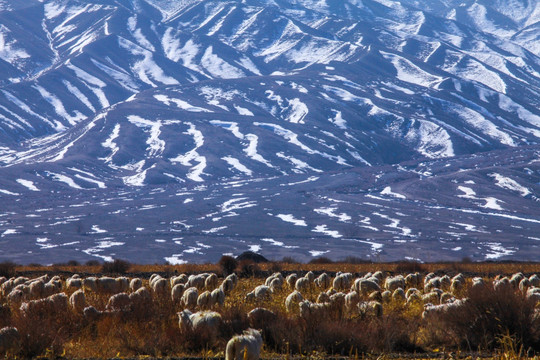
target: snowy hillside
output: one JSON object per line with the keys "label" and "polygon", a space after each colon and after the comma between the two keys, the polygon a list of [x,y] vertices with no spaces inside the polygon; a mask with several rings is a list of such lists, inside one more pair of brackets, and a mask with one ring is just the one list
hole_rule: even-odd
{"label": "snowy hillside", "polygon": [[[533,1],[443,0],[435,1],[411,0],[173,0],[30,0],[23,2],[2,0],[0,8],[0,258],[24,262],[120,257],[145,262],[215,261],[224,253],[236,254],[250,248],[272,258],[292,254],[302,260],[323,254],[335,258],[351,255],[386,260],[406,257],[424,260],[459,259],[466,255],[475,259],[538,259],[537,233],[540,217],[537,202],[540,192],[538,158],[540,131],[540,5]],[[138,249],[151,249],[151,258],[142,258]]]}

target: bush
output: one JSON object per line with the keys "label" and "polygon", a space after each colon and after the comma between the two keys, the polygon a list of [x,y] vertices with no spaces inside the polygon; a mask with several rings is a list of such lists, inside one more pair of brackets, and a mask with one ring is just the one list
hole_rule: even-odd
{"label": "bush", "polygon": [[290,264],[298,264],[299,262],[299,261],[290,256],[287,256],[283,258],[281,262],[283,263]]}
{"label": "bush", "polygon": [[71,260],[67,262],[67,265],[70,266],[80,266],[80,263],[76,260]]}
{"label": "bush", "polygon": [[332,264],[333,262],[333,260],[332,260],[327,257],[318,257],[309,261],[309,264]]}
{"label": "bush", "polygon": [[103,264],[101,270],[103,273],[116,274],[124,274],[128,271],[131,266],[131,264],[124,260],[116,259],[112,262],[107,262]]}
{"label": "bush", "polygon": [[408,273],[421,272],[425,272],[426,270],[425,266],[422,264],[416,261],[403,261],[396,264],[395,271],[399,273]]}
{"label": "bush", "polygon": [[[482,289],[470,289],[468,299],[461,311],[450,313],[440,318],[441,338],[446,340],[437,339],[445,345],[456,346],[474,351],[479,348],[491,350],[497,348],[503,338],[508,337],[515,339],[516,343],[526,348],[540,349],[540,319],[535,313],[535,302],[528,299],[520,291],[515,291],[511,286],[496,290],[490,287]],[[444,344],[444,341],[452,338],[455,344]]]}
{"label": "bush", "polygon": [[88,260],[85,264],[85,266],[99,266],[100,264],[101,263],[97,260]]}
{"label": "bush", "polygon": [[15,276],[15,269],[17,265],[14,263],[9,261],[5,261],[5,262],[0,263],[0,277],[4,277],[9,278]]}
{"label": "bush", "polygon": [[223,256],[222,256],[218,263],[222,272],[224,276],[226,276],[233,273],[237,267],[238,266],[238,262],[234,257],[225,255]]}
{"label": "bush", "polygon": [[250,260],[241,260],[239,264],[240,271],[240,275],[246,277],[250,277],[259,275],[261,272],[260,267],[254,262]]}

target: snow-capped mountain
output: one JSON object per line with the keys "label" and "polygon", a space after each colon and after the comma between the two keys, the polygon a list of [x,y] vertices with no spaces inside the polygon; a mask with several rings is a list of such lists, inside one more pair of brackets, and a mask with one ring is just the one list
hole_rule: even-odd
{"label": "snow-capped mountain", "polygon": [[353,255],[386,261],[405,257],[423,260],[458,259],[466,255],[474,259],[538,259],[540,212],[537,205],[540,170],[537,162],[540,133],[540,5],[533,1],[443,0],[228,0],[29,0],[24,2],[1,0],[0,11],[0,258],[25,262],[121,257],[144,262],[214,261],[222,255],[251,249],[273,258],[292,254],[302,260],[323,254],[335,258]]}

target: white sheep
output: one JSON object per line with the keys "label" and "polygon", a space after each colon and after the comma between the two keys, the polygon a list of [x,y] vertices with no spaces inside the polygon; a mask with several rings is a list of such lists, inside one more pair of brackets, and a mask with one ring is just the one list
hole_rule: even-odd
{"label": "white sheep", "polygon": [[86,300],[84,292],[80,289],[76,291],[69,297],[69,303],[74,312],[81,313],[83,313],[82,312],[86,306]]}
{"label": "white sheep", "polygon": [[295,284],[295,288],[297,291],[304,292],[308,290],[310,285],[310,280],[304,277],[302,277],[298,279],[297,280]]}
{"label": "white sheep", "polygon": [[71,277],[66,280],[66,288],[69,289],[80,289],[82,286],[82,281],[80,278],[76,277]]}
{"label": "white sheep", "polygon": [[170,284],[171,288],[178,284],[184,284],[187,282],[188,278],[189,277],[185,274],[179,274],[181,275],[171,277],[170,280]]}
{"label": "white sheep", "polygon": [[205,279],[205,288],[210,291],[216,288],[218,284],[218,278],[216,274],[212,273]]}
{"label": "white sheep", "polygon": [[536,287],[540,287],[540,277],[536,274],[534,274],[529,277],[529,281],[530,285]]}
{"label": "white sheep", "polygon": [[311,271],[309,271],[304,275],[305,279],[306,277],[310,283],[314,282],[315,278],[315,274]]}
{"label": "white sheep", "polygon": [[130,283],[129,287],[131,292],[135,292],[136,291],[143,286],[142,280],[139,278],[133,278],[130,282]]}
{"label": "white sheep", "polygon": [[420,274],[418,273],[409,273],[405,278],[405,284],[407,288],[415,287],[413,288],[415,288],[419,286],[420,284]]}
{"label": "white sheep", "polygon": [[292,313],[297,308],[299,303],[304,299],[301,293],[296,290],[293,291],[293,292],[288,295],[285,301],[285,305],[287,312]]}
{"label": "white sheep", "polygon": [[232,280],[234,288],[237,285],[238,281],[238,276],[234,273],[229,275],[224,279],[228,279]]}
{"label": "white sheep", "polygon": [[325,292],[321,292],[318,296],[316,302],[319,303],[326,303],[330,302],[330,296]]}
{"label": "white sheep", "polygon": [[220,306],[223,306],[225,302],[225,294],[221,288],[215,288],[211,293],[212,300],[213,304]]}
{"label": "white sheep", "polygon": [[101,277],[96,279],[97,291],[102,294],[113,294],[118,293],[119,284],[117,283],[115,278],[109,277]]}
{"label": "white sheep", "polygon": [[530,286],[530,282],[528,278],[527,279],[526,277],[522,279],[519,284],[519,290],[523,293],[525,293]]}
{"label": "white sheep", "polygon": [[178,303],[181,301],[182,295],[184,291],[184,284],[177,283],[179,284],[175,284],[171,290],[171,299],[173,303]]}
{"label": "white sheep", "polygon": [[283,281],[285,280],[275,277],[277,278],[273,278],[269,285],[270,289],[274,292],[276,292],[282,289]]}
{"label": "white sheep", "polygon": [[82,283],[84,290],[88,291],[97,292],[97,278],[95,277],[88,277],[84,279],[83,278]]}
{"label": "white sheep", "polygon": [[472,280],[471,290],[472,289],[479,290],[484,289],[486,285],[484,279],[480,277],[474,277]]}
{"label": "white sheep", "polygon": [[168,284],[167,280],[163,278],[158,278],[160,279],[156,279],[151,283],[151,287],[154,293],[161,296],[166,294],[168,290]]}
{"label": "white sheep", "polygon": [[20,346],[21,337],[17,328],[13,327],[5,327],[0,330],[0,354],[4,354],[11,353],[11,356],[18,351]]}
{"label": "white sheep", "polygon": [[360,302],[360,298],[359,294],[355,291],[354,291],[347,293],[345,297],[345,306],[347,311],[350,312],[352,311],[354,307],[356,307],[359,302]]}
{"label": "white sheep", "polygon": [[397,275],[399,276],[391,277],[387,277],[385,281],[385,286],[386,290],[393,291],[394,291],[398,288],[402,288],[402,290],[406,286],[404,277],[401,275]]}
{"label": "white sheep", "polygon": [[120,293],[113,295],[110,297],[106,306],[106,310],[115,311],[127,311],[130,309],[131,305],[131,301],[129,295],[126,293]]}
{"label": "white sheep", "polygon": [[327,273],[322,273],[320,276],[315,279],[315,283],[319,288],[323,290],[327,289],[330,285],[331,280]]}
{"label": "white sheep", "polygon": [[307,300],[304,300],[299,303],[299,316],[305,319],[309,319],[313,318],[319,321],[325,316],[326,316],[330,307],[330,303],[313,303]]}
{"label": "white sheep", "polygon": [[205,310],[211,308],[213,305],[213,303],[210,291],[206,290],[199,295],[197,299],[197,305],[201,310]]}
{"label": "white sheep", "polygon": [[183,307],[192,309],[193,307],[194,309],[197,304],[198,296],[198,289],[195,287],[191,287],[187,289],[185,289],[181,299],[181,303]]}
{"label": "white sheep", "polygon": [[450,288],[451,284],[451,280],[449,276],[447,275],[443,275],[445,276],[440,277],[440,281],[441,289],[446,290],[447,290]]}
{"label": "white sheep", "polygon": [[132,306],[137,307],[144,307],[150,304],[150,303],[152,299],[150,292],[146,287],[141,287],[134,292],[129,295],[130,303],[131,301]]}
{"label": "white sheep", "polygon": [[262,338],[260,332],[256,330],[252,329],[248,329],[243,332],[243,335],[237,335],[230,339],[226,347],[226,355],[225,360],[258,360],[260,356],[260,352],[262,344]]}
{"label": "white sheep", "polygon": [[251,310],[247,315],[248,320],[251,327],[261,328],[271,322],[277,320],[277,314],[272,311],[265,308],[258,307]]}
{"label": "white sheep", "polygon": [[212,311],[201,311],[196,313],[192,313],[188,310],[184,310],[178,313],[180,331],[184,333],[187,332],[193,332],[207,337],[209,343],[213,343],[215,341],[222,319],[221,315],[219,313]]}
{"label": "white sheep", "polygon": [[357,306],[360,315],[363,316],[381,317],[383,313],[383,307],[381,303],[377,301],[364,301],[358,303]]}
{"label": "white sheep", "polygon": [[204,289],[206,277],[205,274],[199,274],[197,275],[190,275],[186,284],[187,287],[195,287],[200,290]]}
{"label": "white sheep", "polygon": [[45,283],[43,280],[39,279],[40,280],[33,281],[29,286],[30,292],[29,294],[31,299],[38,299],[42,297],[44,292]]}
{"label": "white sheep", "polygon": [[450,302],[439,305],[426,304],[423,311],[422,316],[423,319],[432,319],[442,315],[451,314],[456,314],[463,309],[467,302],[467,299],[461,299]]}
{"label": "white sheep", "polygon": [[220,286],[220,288],[225,294],[229,294],[234,288],[235,285],[234,284],[233,280],[229,278],[226,278],[222,283]]}
{"label": "white sheep", "polygon": [[286,277],[286,281],[290,288],[293,289],[295,288],[296,280],[297,282],[298,277],[296,273],[292,273]]}
{"label": "white sheep", "polygon": [[397,303],[404,303],[406,300],[406,295],[403,289],[401,288],[396,288],[392,294],[392,300]]}
{"label": "white sheep", "polygon": [[353,286],[355,291],[359,294],[363,296],[366,296],[370,294],[375,291],[380,291],[380,287],[376,281],[365,279],[359,278],[361,279],[356,279]]}
{"label": "white sheep", "polygon": [[[508,290],[513,286],[511,281],[506,277],[504,277],[499,280],[495,280],[493,283],[493,287],[495,291],[501,291]],[[516,289],[518,285],[519,284],[516,284]]]}
{"label": "white sheep", "polygon": [[441,278],[439,277],[432,277],[424,286],[424,293],[428,293],[435,289],[439,289],[442,287]]}
{"label": "white sheep", "polygon": [[258,285],[254,290],[255,299],[258,301],[261,301],[269,299],[271,297],[272,291],[269,286],[263,285]]}
{"label": "white sheep", "polygon": [[333,288],[337,290],[346,290],[350,288],[351,286],[352,278],[352,274],[350,273],[338,273],[340,274],[336,276],[333,281]]}

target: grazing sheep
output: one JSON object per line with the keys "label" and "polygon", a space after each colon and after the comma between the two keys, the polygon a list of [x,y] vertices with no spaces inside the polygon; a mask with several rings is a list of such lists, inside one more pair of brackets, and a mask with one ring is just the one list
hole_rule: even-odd
{"label": "grazing sheep", "polygon": [[[504,277],[499,280],[495,280],[493,284],[493,287],[495,291],[502,291],[510,289],[513,286],[509,279],[506,277]],[[516,289],[518,285],[519,284],[516,284]]]}
{"label": "grazing sheep", "polygon": [[23,315],[28,316],[37,312],[41,314],[54,314],[66,312],[68,308],[68,298],[66,294],[62,293],[57,293],[59,294],[54,294],[44,299],[34,300],[22,303],[20,307],[20,310]]}
{"label": "grazing sheep", "polygon": [[82,286],[82,281],[81,279],[77,277],[78,278],[71,277],[66,280],[66,288],[69,289],[80,289]]}
{"label": "grazing sheep", "polygon": [[278,278],[274,278],[270,283],[269,288],[274,292],[276,292],[282,289],[283,281],[282,279]]}
{"label": "grazing sheep", "polygon": [[485,288],[486,285],[484,279],[480,277],[474,277],[472,280],[471,290],[472,289],[479,290]]}
{"label": "grazing sheep", "polygon": [[424,303],[425,304],[431,303],[432,304],[439,304],[440,302],[440,298],[442,294],[442,291],[437,291],[435,290],[421,296]]}
{"label": "grazing sheep", "polygon": [[388,290],[385,290],[385,291],[381,293],[382,301],[385,303],[389,303],[391,301],[392,297],[392,292]]}
{"label": "grazing sheep", "polygon": [[437,275],[435,273],[431,272],[427,274],[424,278],[424,285],[425,285],[433,278],[437,277]]}
{"label": "grazing sheep", "polygon": [[420,274],[418,273],[409,273],[405,278],[405,284],[407,288],[415,288],[419,286],[420,284]]}
{"label": "grazing sheep", "polygon": [[444,292],[440,297],[440,303],[442,304],[455,301],[456,299],[453,295],[453,294],[446,292]]}
{"label": "grazing sheep", "polygon": [[286,281],[289,286],[291,289],[295,289],[295,286],[297,279],[298,281],[298,277],[296,273],[292,273],[286,277]]}
{"label": "grazing sheep", "polygon": [[44,285],[43,294],[43,296],[47,297],[60,292],[62,289],[62,284],[60,281],[53,278],[48,282]]}
{"label": "grazing sheep", "polygon": [[377,317],[381,317],[383,313],[383,307],[381,303],[377,301],[367,301],[363,302],[358,302],[357,306],[359,313],[362,317],[368,316]]}
{"label": "grazing sheep", "polygon": [[130,309],[131,305],[131,301],[129,295],[126,293],[120,293],[113,295],[110,297],[106,306],[106,310],[115,311],[127,311]]}
{"label": "grazing sheep", "polygon": [[202,336],[207,336],[208,342],[213,343],[217,337],[217,335],[222,319],[221,315],[219,313],[212,311],[201,311],[196,313],[192,313],[188,310],[184,310],[177,313],[179,320],[179,325],[181,332],[193,332]]}
{"label": "grazing sheep", "polygon": [[99,277],[101,278],[97,278],[96,282],[97,288],[97,292],[103,294],[113,294],[118,293],[119,283],[117,283],[115,278],[107,277]]}
{"label": "grazing sheep", "polygon": [[1,285],[8,280],[6,277],[0,276],[0,285]]}
{"label": "grazing sheep", "polygon": [[183,294],[181,299],[181,303],[183,307],[191,309],[196,307],[195,306],[197,305],[198,295],[198,289],[195,287],[191,287],[187,289],[186,289]]}
{"label": "grazing sheep", "polygon": [[255,299],[258,301],[262,301],[270,298],[272,293],[272,291],[268,286],[264,285],[258,285],[254,290]]}
{"label": "grazing sheep", "polygon": [[5,327],[0,330],[0,354],[4,354],[9,353],[14,354],[19,350],[21,337],[17,328],[13,327]]}
{"label": "grazing sheep", "polygon": [[405,280],[403,276],[401,275],[397,275],[399,276],[391,277],[387,277],[385,281],[385,289],[390,291],[394,291],[399,288],[405,288]]}
{"label": "grazing sheep", "polygon": [[139,278],[133,278],[130,282],[130,283],[129,287],[131,292],[135,292],[136,291],[143,286],[142,280]]}
{"label": "grazing sheep", "polygon": [[242,335],[237,335],[230,339],[226,347],[226,355],[225,360],[258,360],[260,356],[260,352],[262,344],[262,338],[260,332],[251,328],[244,331]]}
{"label": "grazing sheep", "polygon": [[247,293],[244,298],[245,302],[250,303],[255,301],[255,295],[254,291],[250,291],[252,292]]}
{"label": "grazing sheep", "polygon": [[171,290],[171,299],[173,303],[178,303],[181,301],[182,295],[184,291],[184,284],[175,284]]}
{"label": "grazing sheep", "polygon": [[205,279],[205,288],[208,290],[212,290],[216,288],[218,284],[218,278],[216,274],[212,273]]}
{"label": "grazing sheep", "polygon": [[455,295],[456,295],[460,294],[463,290],[464,289],[465,281],[458,278],[454,277],[451,282],[450,288],[450,292]]}
{"label": "grazing sheep", "polygon": [[214,289],[211,293],[212,301],[214,305],[223,306],[225,302],[225,294],[222,289],[218,288],[216,289]]}
{"label": "grazing sheep", "polygon": [[411,306],[425,305],[424,304],[420,292],[413,292],[407,298],[406,305]]}
{"label": "grazing sheep", "polygon": [[380,287],[377,282],[373,281],[374,280],[360,279],[356,279],[354,283],[354,288],[357,293],[363,296],[366,296],[375,291],[380,291]]}
{"label": "grazing sheep", "polygon": [[188,276],[185,274],[179,274],[181,275],[171,277],[170,280],[170,284],[171,288],[178,284],[185,284],[188,280]]}
{"label": "grazing sheep", "polygon": [[45,284],[43,280],[37,280],[30,283],[29,288],[30,292],[29,293],[31,299],[38,299],[42,297],[43,296]]}
{"label": "grazing sheep", "polygon": [[89,306],[89,307],[84,308],[83,313],[84,318],[89,321],[97,321],[100,317],[102,314],[102,312],[101,312],[94,307],[93,306]]}
{"label": "grazing sheep", "polygon": [[382,297],[382,293],[379,291],[375,291],[368,295],[368,300],[374,301],[381,302],[383,301]]}
{"label": "grazing sheep", "polygon": [[238,276],[234,273],[229,275],[224,279],[228,279],[232,280],[234,288],[237,285],[238,281]]}
{"label": "grazing sheep", "polygon": [[350,288],[351,286],[352,278],[352,274],[350,273],[341,273],[335,277],[333,281],[333,288],[337,290],[346,290]]}
{"label": "grazing sheep", "polygon": [[402,304],[403,303],[406,301],[406,296],[404,290],[401,288],[396,288],[392,294],[392,299],[394,302]]}
{"label": "grazing sheep", "polygon": [[433,319],[439,316],[449,314],[458,314],[461,309],[467,304],[467,299],[461,299],[450,302],[439,305],[425,304],[424,310],[422,314],[422,318],[428,320]]}
{"label": "grazing sheep", "polygon": [[10,304],[18,305],[19,304],[24,300],[24,294],[21,290],[17,290],[13,289],[7,296],[7,299]]}
{"label": "grazing sheep", "polygon": [[540,277],[536,274],[534,274],[529,277],[529,281],[530,285],[536,287],[540,287]]}
{"label": "grazing sheep", "polygon": [[198,296],[197,301],[197,305],[201,310],[205,310],[211,308],[213,304],[212,303],[212,299],[210,291],[209,292],[208,290],[203,292]]}
{"label": "grazing sheep", "polygon": [[441,283],[440,277],[435,277],[431,279],[424,285],[424,293],[428,293],[435,289],[440,289],[442,284]]}
{"label": "grazing sheep", "polygon": [[222,283],[220,286],[220,288],[225,294],[229,294],[234,288],[235,285],[234,284],[233,280],[229,278],[226,278]]}
{"label": "grazing sheep", "polygon": [[315,319],[319,321],[325,316],[327,315],[329,307],[330,307],[330,303],[313,303],[307,300],[304,300],[299,303],[299,314],[301,318],[308,319]]}
{"label": "grazing sheep", "polygon": [[140,308],[145,307],[151,303],[152,298],[149,290],[145,287],[141,287],[134,292],[129,295],[129,298],[133,308]]}
{"label": "grazing sheep", "polygon": [[410,288],[405,292],[407,293],[405,295],[408,300],[410,296],[415,293],[418,294],[421,292],[418,289],[414,288]]}
{"label": "grazing sheep", "polygon": [[256,328],[262,328],[277,319],[277,314],[272,311],[265,308],[258,307],[248,312],[247,316],[250,326]]}
{"label": "grazing sheep", "polygon": [[529,287],[530,286],[530,282],[528,278],[524,278],[520,281],[519,286],[519,290],[523,293],[525,293]]}
{"label": "grazing sheep", "polygon": [[82,280],[83,289],[87,291],[97,292],[97,278],[93,277],[89,277]]}
{"label": "grazing sheep", "polygon": [[167,280],[163,278],[158,278],[160,279],[155,279],[151,284],[152,291],[156,294],[161,296],[165,295],[168,291],[168,284]]}
{"label": "grazing sheep", "polygon": [[330,285],[331,280],[327,273],[322,273],[320,276],[315,279],[315,283],[319,288],[323,290],[328,288]]}
{"label": "grazing sheep", "polygon": [[79,289],[72,294],[69,299],[69,303],[73,311],[74,311],[81,314],[86,306],[86,301],[84,292],[80,289]]}
{"label": "grazing sheep", "polygon": [[268,277],[266,278],[265,283],[266,286],[270,286],[270,284],[275,278],[283,280],[283,276],[279,272],[275,272],[277,273],[274,273]]}
{"label": "grazing sheep", "polygon": [[373,273],[371,277],[378,279],[378,282],[381,282],[384,277],[384,275],[382,271],[375,271],[377,272]]}
{"label": "grazing sheep", "polygon": [[298,291],[303,292],[308,290],[310,285],[310,283],[308,279],[304,277],[298,278],[295,284],[295,289]]}
{"label": "grazing sheep", "polygon": [[314,282],[315,279],[315,275],[312,271],[308,271],[305,275],[304,277],[307,278],[310,283]]}
{"label": "grazing sheep", "polygon": [[352,311],[353,308],[357,306],[357,305],[360,301],[360,297],[356,291],[353,291],[346,294],[345,299],[345,305],[346,309],[348,312]]}
{"label": "grazing sheep", "polygon": [[200,290],[204,289],[206,277],[205,274],[199,274],[197,275],[190,275],[186,284],[186,287],[195,287]]}
{"label": "grazing sheep", "polygon": [[447,275],[443,275],[445,276],[440,277],[440,281],[441,289],[446,290],[447,290],[450,288],[451,284],[451,280],[449,276]]}
{"label": "grazing sheep", "polygon": [[520,272],[518,273],[513,274],[509,281],[514,288],[517,289],[521,280],[525,278],[525,276]]}
{"label": "grazing sheep", "polygon": [[526,295],[527,299],[528,299],[537,303],[540,302],[540,288],[536,287],[531,287],[527,290]]}
{"label": "grazing sheep", "polygon": [[319,303],[326,303],[330,302],[330,297],[327,293],[323,292],[321,292],[318,296],[316,302]]}
{"label": "grazing sheep", "polygon": [[304,299],[301,293],[296,290],[293,291],[293,292],[288,295],[285,301],[285,305],[287,312],[292,313],[297,308],[299,303]]}

